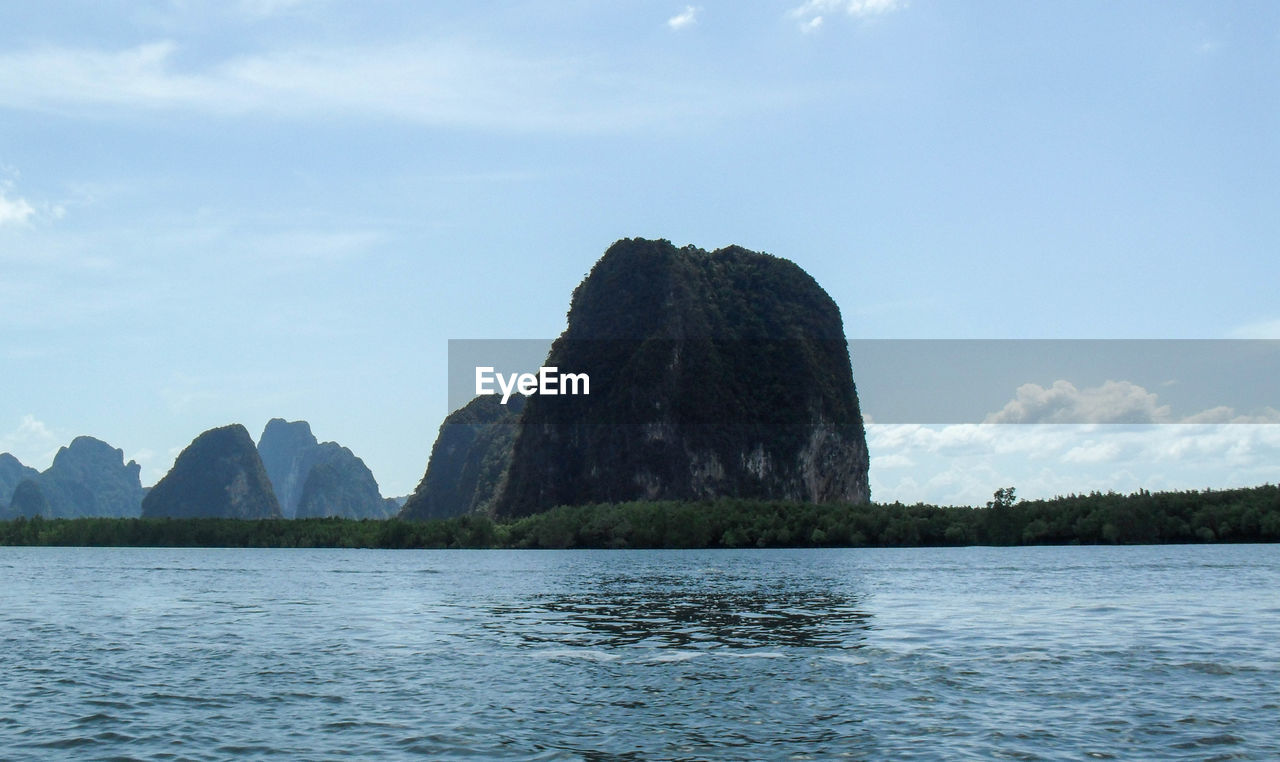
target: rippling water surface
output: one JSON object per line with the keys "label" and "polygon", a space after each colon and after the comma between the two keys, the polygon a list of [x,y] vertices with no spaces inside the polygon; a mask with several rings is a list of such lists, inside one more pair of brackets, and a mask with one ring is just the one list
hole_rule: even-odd
{"label": "rippling water surface", "polygon": [[675,759],[1280,759],[1280,546],[1183,546],[1177,547],[739,551],[359,551],[313,550],[0,548],[0,758],[141,760],[398,758]]}

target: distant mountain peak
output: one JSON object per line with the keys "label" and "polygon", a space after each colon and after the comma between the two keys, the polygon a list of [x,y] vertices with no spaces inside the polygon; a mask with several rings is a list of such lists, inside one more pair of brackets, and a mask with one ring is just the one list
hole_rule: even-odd
{"label": "distant mountain peak", "polygon": [[39,473],[36,469],[23,465],[14,455],[7,453],[0,453],[0,506],[10,502],[17,486],[23,481],[36,478]]}
{"label": "distant mountain peak", "polygon": [[197,517],[253,519],[282,517],[279,505],[253,441],[243,425],[232,424],[203,432],[179,454],[172,469],[147,494],[142,504],[142,516],[149,517],[193,518]]}
{"label": "distant mountain peak", "polygon": [[20,515],[44,515],[59,518],[100,517],[135,517],[139,514],[143,493],[140,481],[140,466],[134,461],[125,462],[123,451],[91,436],[77,436],[70,444],[59,449],[48,469],[42,473],[23,466],[10,456],[0,454],[0,502],[14,497],[19,481],[30,481],[31,485],[19,499],[14,498],[11,512]]}
{"label": "distant mountain peak", "polygon": [[281,418],[272,418],[266,425],[257,446],[265,468],[281,507],[282,514],[287,518],[338,516],[350,518],[384,518],[392,513],[381,496],[372,474],[362,460],[349,449],[335,442],[318,442],[307,421],[287,421]]}

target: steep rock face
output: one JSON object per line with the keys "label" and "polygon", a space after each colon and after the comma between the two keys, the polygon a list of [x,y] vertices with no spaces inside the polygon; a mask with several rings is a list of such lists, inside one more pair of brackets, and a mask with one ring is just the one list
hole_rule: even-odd
{"label": "steep rock face", "polygon": [[416,520],[444,518],[488,510],[510,460],[511,449],[518,427],[518,419],[526,400],[515,395],[503,406],[498,396],[481,396],[450,414],[442,424],[432,450],[425,475],[400,512],[400,518]]}
{"label": "steep rock face", "polygon": [[281,517],[279,505],[256,448],[247,430],[240,423],[205,431],[178,455],[172,470],[147,493],[142,505],[142,517],[194,518],[198,517],[252,519]]}
{"label": "steep rock face", "polygon": [[522,516],[562,504],[733,496],[819,502],[868,501],[868,451],[838,306],[806,272],[787,260],[733,246],[713,252],[653,240],[622,240],[611,247],[574,292],[566,330],[553,346],[544,365],[590,376],[590,396],[532,396],[521,415],[505,480],[492,504],[497,515]]}
{"label": "steep rock face", "polygon": [[307,476],[319,460],[318,441],[306,421],[290,422],[277,418],[268,422],[259,440],[258,450],[280,505],[283,514],[287,519],[295,516]]}
{"label": "steep rock face", "polygon": [[[37,475],[31,468],[26,478],[40,491],[41,501],[35,501],[32,493],[28,492],[21,501],[13,499],[12,514],[27,516],[42,515],[59,518],[100,517],[135,517],[139,516],[143,493],[140,481],[140,466],[134,461],[125,462],[123,451],[92,437],[80,436],[58,451],[49,469]],[[38,506],[43,513],[29,513]]]}
{"label": "steep rock face", "polygon": [[[384,502],[372,473],[363,462],[348,449],[334,442],[319,442],[306,421],[289,422],[278,418],[268,422],[259,441],[258,448],[285,518],[333,517],[356,518],[385,518],[395,513]],[[316,470],[322,466],[322,473],[312,482]]]}
{"label": "steep rock face", "polygon": [[346,448],[330,441],[317,446],[317,463],[311,468],[302,488],[295,514],[295,518],[334,517],[383,519],[394,515],[381,496],[373,475],[363,461]]}
{"label": "steep rock face", "polygon": [[0,453],[0,506],[10,502],[15,488],[22,481],[35,478],[39,473],[36,469],[26,466],[10,453]]}
{"label": "steep rock face", "polygon": [[140,514],[143,493],[140,481],[140,466],[134,461],[124,462],[123,451],[94,438],[83,436],[75,439],[66,447],[59,450],[50,467],[40,477],[41,486],[52,503],[55,516],[136,517]]}

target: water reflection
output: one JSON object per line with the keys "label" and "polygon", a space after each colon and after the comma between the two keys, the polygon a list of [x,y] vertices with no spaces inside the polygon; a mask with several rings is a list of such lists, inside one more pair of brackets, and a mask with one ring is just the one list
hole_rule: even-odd
{"label": "water reflection", "polygon": [[[861,648],[871,625],[871,615],[860,607],[859,597],[839,591],[839,583],[831,580],[829,586],[816,586],[812,578],[803,585],[739,578],[612,575],[598,581],[594,590],[579,589],[535,596],[518,619],[538,621],[539,626],[519,633],[525,642],[589,648],[638,647],[689,649],[721,647],[740,649],[781,648]],[[494,611],[510,623],[514,611]]]}

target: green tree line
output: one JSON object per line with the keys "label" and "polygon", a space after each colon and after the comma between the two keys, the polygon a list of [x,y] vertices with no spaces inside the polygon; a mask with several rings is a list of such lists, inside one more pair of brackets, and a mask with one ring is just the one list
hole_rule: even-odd
{"label": "green tree line", "polygon": [[1267,485],[1245,489],[1120,494],[1096,492],[1044,500],[1017,501],[1013,488],[1002,488],[983,508],[890,504],[829,505],[734,499],[694,502],[637,502],[563,507],[504,523],[479,515],[427,521],[322,519],[282,520],[186,519],[18,519],[0,523],[0,545],[209,547],[482,548],[724,548],[755,547],[883,547],[993,545],[1134,544],[1280,541],[1280,486]]}

